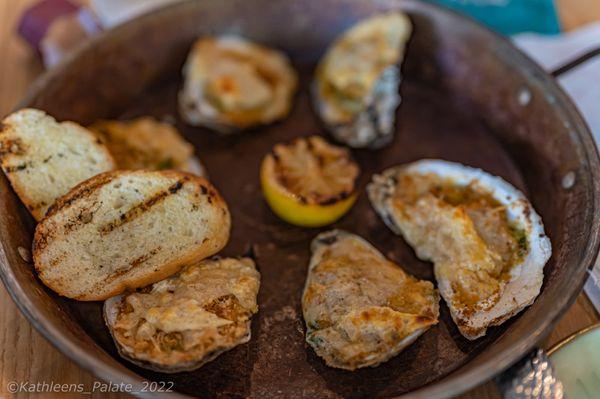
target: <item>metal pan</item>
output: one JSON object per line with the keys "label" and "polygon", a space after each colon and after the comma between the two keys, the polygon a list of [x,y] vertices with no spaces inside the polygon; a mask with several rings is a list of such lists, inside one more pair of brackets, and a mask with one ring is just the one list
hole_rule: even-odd
{"label": "metal pan", "polygon": [[[253,319],[251,340],[194,372],[166,375],[146,371],[120,359],[103,323],[100,303],[81,303],[57,297],[40,283],[21,248],[30,248],[34,224],[4,178],[0,175],[0,256],[3,281],[23,313],[42,334],[68,356],[103,380],[131,383],[139,392],[143,379],[174,382],[178,393],[204,397],[388,397],[443,398],[462,392],[498,374],[531,350],[546,334],[579,293],[599,246],[600,162],[591,135],[573,105],[552,79],[504,39],[471,21],[443,9],[416,1],[305,0],[297,2],[265,0],[204,0],[183,3],[143,17],[104,34],[37,81],[22,106],[40,107],[58,118],[88,123],[100,118],[149,115],[174,117],[180,130],[194,143],[214,182],[231,206],[234,226],[225,254],[237,255],[253,247],[263,278],[259,299],[260,313]],[[379,367],[351,373],[328,368],[304,342],[300,300],[309,254],[309,241],[319,231],[292,227],[275,218],[262,199],[258,179],[259,161],[274,143],[297,136],[324,132],[309,104],[308,88],[314,65],[326,47],[340,31],[374,12],[399,8],[409,13],[415,27],[404,66],[396,138],[390,146],[378,151],[354,151],[363,169],[359,202],[336,226],[360,234],[417,277],[432,279],[431,264],[418,261],[410,247],[387,230],[369,206],[363,187],[373,173],[392,165],[427,157],[442,158],[479,167],[503,177],[525,192],[543,218],[555,252],[546,267],[543,291],[531,307],[501,327],[491,329],[486,337],[472,342],[462,339],[443,304],[440,322],[400,355]],[[211,132],[186,126],[176,115],[176,93],[181,83],[180,70],[191,43],[198,35],[236,32],[288,52],[301,75],[301,86],[292,115],[283,122],[234,137],[220,137]],[[161,396],[147,390],[142,396]]]}

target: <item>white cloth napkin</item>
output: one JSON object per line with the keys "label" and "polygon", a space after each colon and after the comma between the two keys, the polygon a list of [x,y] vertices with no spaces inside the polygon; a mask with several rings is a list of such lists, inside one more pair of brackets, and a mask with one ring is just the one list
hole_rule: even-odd
{"label": "white cloth napkin", "polygon": [[[513,37],[514,43],[543,67],[550,72],[590,51],[600,47],[600,21],[571,32],[555,36],[547,36],[530,33],[519,34]],[[566,73],[558,79],[559,83],[575,102],[591,130],[598,146],[600,142],[600,55]],[[595,267],[585,285],[585,291],[596,309],[600,312],[600,256],[596,261]],[[600,214],[594,216],[600,219]]]}

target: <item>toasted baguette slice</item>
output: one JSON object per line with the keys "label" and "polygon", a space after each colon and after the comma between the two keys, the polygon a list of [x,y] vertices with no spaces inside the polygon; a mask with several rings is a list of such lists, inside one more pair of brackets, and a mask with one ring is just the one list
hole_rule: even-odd
{"label": "toasted baguette slice", "polygon": [[47,286],[63,296],[80,300],[103,300],[131,289],[154,283],[179,271],[181,267],[197,262],[219,251],[228,242],[230,227],[230,215],[225,202],[210,183],[204,179],[184,172],[139,170],[141,171],[117,171],[105,173],[83,182],[57,201],[36,229],[33,246],[34,263],[40,278]]}
{"label": "toasted baguette slice", "polygon": [[98,174],[115,169],[115,163],[107,148],[88,130],[73,122],[59,122],[42,111],[33,109],[23,109],[10,115],[3,120],[0,132],[0,164],[16,192],[37,221],[41,220],[57,198],[65,194],[78,183]]}
{"label": "toasted baguette slice", "polygon": [[194,153],[194,147],[184,139],[175,127],[167,123],[161,122],[151,117],[142,117],[128,121],[106,120],[97,121],[88,128],[99,136],[108,147],[116,162],[119,169],[148,169],[157,170],[174,169],[196,174],[202,177],[207,177],[204,168]]}

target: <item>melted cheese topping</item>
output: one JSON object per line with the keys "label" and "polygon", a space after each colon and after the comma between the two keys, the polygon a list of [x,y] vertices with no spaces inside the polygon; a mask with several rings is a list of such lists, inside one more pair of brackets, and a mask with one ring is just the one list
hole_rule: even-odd
{"label": "melted cheese topping", "polygon": [[462,309],[465,316],[474,311],[489,309],[498,301],[505,283],[509,278],[511,267],[523,259],[527,252],[527,243],[519,229],[509,223],[504,207],[489,194],[480,190],[475,184],[460,188],[450,181],[442,180],[435,175],[415,175],[406,174],[399,176],[392,204],[394,215],[406,239],[413,247],[420,258],[434,262],[437,281],[449,282],[455,296],[451,300],[454,307]]}
{"label": "melted cheese topping", "polygon": [[361,111],[366,97],[372,93],[376,83],[385,69],[400,62],[403,57],[405,43],[410,35],[411,27],[407,17],[401,13],[390,13],[376,16],[361,22],[350,29],[337,39],[327,53],[319,66],[317,73],[317,79],[321,96],[349,117]]}
{"label": "melted cheese topping", "polygon": [[252,314],[257,312],[258,308],[256,300],[260,277],[251,260],[246,258],[240,260],[228,258],[229,259],[209,260],[186,268],[177,275],[154,284],[144,291],[127,295],[122,300],[112,327],[115,340],[131,357],[165,367],[178,367],[185,363],[208,361],[216,354],[249,340],[249,321]]}
{"label": "melted cheese topping", "polygon": [[99,121],[89,127],[95,133],[105,142],[116,161],[119,169],[151,169],[155,170],[166,169],[177,169],[185,171],[189,171],[189,163],[194,151],[193,146],[184,140],[177,130],[171,125],[157,121],[150,117],[143,117],[129,121]]}
{"label": "melted cheese topping", "polygon": [[297,78],[286,57],[281,53],[236,37],[200,38],[193,48],[185,68],[186,80],[183,92],[183,109],[192,112],[199,112],[202,118],[239,127],[243,127],[257,123],[267,123],[286,114],[289,110],[292,95],[296,85]]}
{"label": "melted cheese topping", "polygon": [[359,237],[344,233],[337,235],[334,243],[325,245],[319,252],[318,263],[311,266],[303,295],[302,305],[307,328],[307,340],[315,350],[330,366],[352,370],[360,367],[374,366],[396,355],[406,345],[404,339],[437,323],[437,294],[430,282],[417,280],[404,272],[401,268],[386,259],[375,249]]}
{"label": "melted cheese topping", "polygon": [[206,66],[206,87],[208,99],[213,101],[215,105],[226,112],[231,111],[240,111],[256,109],[261,107],[273,99],[273,91],[268,81],[260,75],[260,73],[256,66],[246,60],[240,60],[223,54],[221,58],[217,57],[211,65]]}

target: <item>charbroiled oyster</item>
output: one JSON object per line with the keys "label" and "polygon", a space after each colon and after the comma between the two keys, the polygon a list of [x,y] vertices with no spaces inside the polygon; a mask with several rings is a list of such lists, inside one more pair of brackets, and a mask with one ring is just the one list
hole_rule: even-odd
{"label": "charbroiled oyster", "polygon": [[127,169],[131,170],[144,169],[156,170],[173,169],[193,173],[202,177],[207,177],[205,169],[195,155],[193,146],[184,139],[174,126],[158,121],[151,117],[142,117],[128,121],[102,120],[96,122],[89,127],[106,145],[116,161],[118,169]]}
{"label": "charbroiled oyster", "polygon": [[184,84],[179,96],[179,105],[180,113],[186,122],[195,126],[205,126],[224,133],[228,133],[253,126],[267,124],[283,118],[289,113],[293,96],[297,85],[297,77],[288,59],[283,53],[251,42],[243,38],[231,36],[200,38],[193,47],[183,68]]}
{"label": "charbroiled oyster", "polygon": [[142,367],[168,373],[193,370],[212,360],[222,353],[250,340],[250,317],[258,311],[257,298],[260,282],[260,275],[251,259],[215,258],[185,268],[178,274],[136,292],[111,298],[106,301],[104,307],[105,320],[121,356]]}
{"label": "charbroiled oyster", "polygon": [[302,299],[303,314],[307,327],[306,339],[318,355],[324,359],[328,366],[350,370],[370,366],[374,367],[398,354],[401,350],[413,342],[430,327],[438,322],[438,294],[430,282],[418,280],[404,272],[400,267],[388,260],[375,248],[359,236],[338,230],[318,234],[311,244],[312,255]]}
{"label": "charbroiled oyster", "polygon": [[409,18],[401,12],[375,15],[359,23],[344,33],[334,42],[321,61],[317,69],[313,93],[318,113],[332,135],[338,140],[352,147],[381,147],[389,143],[393,138],[395,111],[399,103],[400,64],[403,60],[405,46],[410,36],[412,28]]}
{"label": "charbroiled oyster", "polygon": [[439,290],[449,307],[452,317],[464,337],[474,339],[484,336],[488,327],[499,325],[532,303],[540,292],[543,279],[543,267],[551,255],[551,244],[545,234],[541,219],[523,194],[504,180],[481,170],[442,160],[423,160],[411,164],[391,168],[374,177],[367,189],[372,205],[391,230],[402,235],[413,248],[419,258],[433,262]]}

